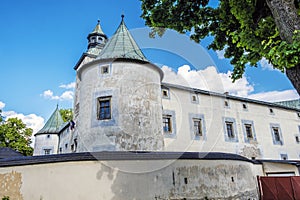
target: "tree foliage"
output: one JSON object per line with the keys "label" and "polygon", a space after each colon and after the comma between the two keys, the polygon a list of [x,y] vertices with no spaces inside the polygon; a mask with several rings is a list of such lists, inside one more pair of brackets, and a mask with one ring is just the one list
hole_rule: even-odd
{"label": "tree foliage", "polygon": [[25,124],[19,119],[15,118],[10,118],[0,124],[0,147],[9,147],[23,154],[24,155],[32,155],[33,151],[33,149],[30,145],[32,142],[30,138],[33,132],[31,128],[27,128]]}
{"label": "tree foliage", "polygon": [[2,111],[0,108],[0,124],[3,120]]}
{"label": "tree foliage", "polygon": [[[174,29],[180,33],[190,33],[190,38],[198,43],[204,38],[208,36],[213,36],[213,40],[208,48],[215,50],[225,50],[224,56],[231,59],[231,63],[234,67],[232,78],[234,81],[242,77],[246,66],[257,66],[258,61],[265,58],[276,68],[283,72],[290,69],[298,69],[293,71],[293,76],[288,76],[300,95],[300,34],[299,30],[300,25],[299,10],[300,0],[285,0],[280,2],[279,0],[219,0],[219,4],[214,7],[209,6],[209,0],[141,0],[143,13],[142,16],[146,21],[147,25],[153,28],[152,37],[157,32],[160,36],[163,32],[164,28]],[[288,34],[288,31],[292,31],[292,35]]]}
{"label": "tree foliage", "polygon": [[73,118],[73,113],[72,109],[60,109],[59,111],[62,117],[64,122],[71,121]]}

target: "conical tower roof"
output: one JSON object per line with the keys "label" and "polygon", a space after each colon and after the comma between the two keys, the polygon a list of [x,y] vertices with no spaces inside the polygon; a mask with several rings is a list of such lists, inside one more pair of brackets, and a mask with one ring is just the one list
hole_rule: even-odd
{"label": "conical tower roof", "polygon": [[65,123],[64,122],[59,111],[58,106],[57,106],[55,110],[42,129],[35,134],[35,135],[42,134],[58,134],[60,130],[61,125]]}
{"label": "conical tower roof", "polygon": [[114,59],[121,58],[134,59],[143,61],[147,61],[146,57],[144,55],[131,35],[124,22],[124,15],[122,15],[122,19],[121,23],[115,33],[106,45],[97,58],[100,59],[109,59],[113,58]]}
{"label": "conical tower roof", "polygon": [[100,24],[100,20],[96,21],[98,22],[94,29],[91,33],[89,33],[88,37],[90,37],[92,35],[101,35],[106,36],[102,29]]}

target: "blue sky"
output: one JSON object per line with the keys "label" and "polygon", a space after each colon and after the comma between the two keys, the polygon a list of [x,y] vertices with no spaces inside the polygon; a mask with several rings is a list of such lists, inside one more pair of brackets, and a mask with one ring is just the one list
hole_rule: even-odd
{"label": "blue sky", "polygon": [[[165,65],[177,72],[178,68],[184,65],[190,65],[191,69],[181,68],[180,73],[185,73],[184,76],[188,78],[194,70],[204,70],[208,66],[215,65],[218,74],[226,75],[232,68],[228,60],[222,58],[222,52],[216,52],[206,49],[209,39],[203,41],[200,45],[189,41],[188,37],[169,31],[164,37],[173,38],[172,42],[166,42],[163,47],[159,37],[155,42],[149,41],[144,21],[140,17],[141,13],[140,2],[136,0],[127,1],[121,0],[25,0],[1,0],[0,11],[0,72],[1,76],[0,99],[0,106],[7,116],[17,114],[26,120],[36,117],[46,120],[51,114],[58,103],[61,108],[72,108],[72,94],[64,92],[73,90],[65,86],[75,81],[75,72],[73,68],[83,52],[87,49],[87,36],[93,29],[100,18],[103,31],[110,37],[114,33],[120,22],[121,14],[125,14],[126,25],[130,29],[149,60],[161,66]],[[297,98],[289,81],[281,72],[271,69],[265,62],[264,67],[248,68],[240,87],[249,86],[245,96],[250,98],[256,95],[258,99],[269,94],[278,95],[282,98]],[[35,123],[34,118],[33,120],[27,123]],[[66,98],[62,100],[63,93]],[[239,86],[231,86],[234,88]]]}

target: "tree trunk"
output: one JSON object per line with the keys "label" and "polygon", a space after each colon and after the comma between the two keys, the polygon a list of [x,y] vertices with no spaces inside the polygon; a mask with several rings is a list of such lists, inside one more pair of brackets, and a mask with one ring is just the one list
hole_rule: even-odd
{"label": "tree trunk", "polygon": [[[292,37],[295,30],[299,30],[300,28],[300,18],[297,13],[297,10],[295,6],[294,0],[266,0],[267,4],[271,11],[280,34],[281,39],[290,43],[293,41]],[[298,65],[292,68],[286,69],[286,74],[289,79],[290,80],[300,96],[300,64],[298,64]]]}

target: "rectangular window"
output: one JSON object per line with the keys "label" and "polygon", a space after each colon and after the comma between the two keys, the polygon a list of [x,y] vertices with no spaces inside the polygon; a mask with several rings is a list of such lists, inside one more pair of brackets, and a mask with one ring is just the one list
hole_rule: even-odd
{"label": "rectangular window", "polygon": [[102,97],[98,98],[98,120],[102,120],[111,119],[111,97]]}
{"label": "rectangular window", "polygon": [[51,149],[44,149],[44,155],[48,155],[51,154]]}
{"label": "rectangular window", "polygon": [[172,126],[171,122],[172,116],[168,115],[164,115],[166,116],[163,116],[163,129],[164,133],[170,133],[171,135],[172,131]]}
{"label": "rectangular window", "polygon": [[300,142],[299,137],[300,136],[295,136],[296,143],[299,143]]}
{"label": "rectangular window", "polygon": [[234,132],[233,126],[233,122],[225,122],[226,124],[226,129],[228,138],[234,138],[235,137]]}
{"label": "rectangular window", "polygon": [[108,74],[109,72],[109,67],[107,64],[106,66],[102,66],[101,69],[101,74]]}
{"label": "rectangular window", "polygon": [[252,126],[251,124],[245,124],[245,129],[247,138],[249,139],[253,139],[253,135]]}
{"label": "rectangular window", "polygon": [[226,99],[224,102],[224,106],[228,108],[229,107],[229,103]]}
{"label": "rectangular window", "polygon": [[273,131],[275,142],[280,142],[281,141],[278,127],[273,127]]}
{"label": "rectangular window", "polygon": [[194,133],[195,137],[198,137],[203,136],[202,129],[202,124],[201,119],[193,119],[194,127]]}
{"label": "rectangular window", "polygon": [[169,90],[167,89],[162,89],[162,96],[163,98],[167,98],[168,100],[169,96]]}
{"label": "rectangular window", "polygon": [[288,159],[288,155],[286,154],[280,154],[282,160],[287,160]]}

